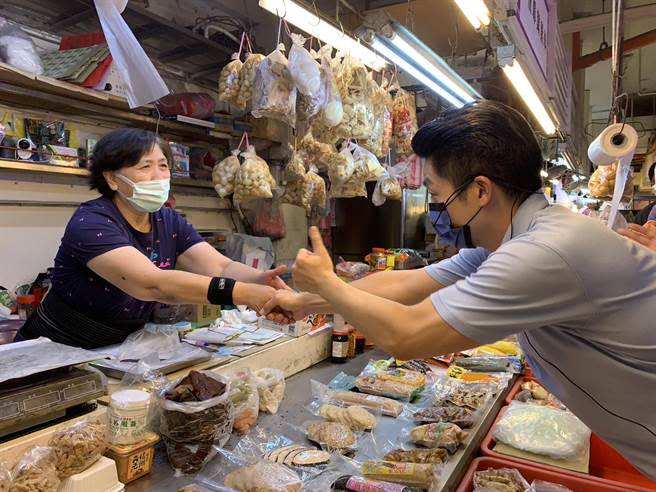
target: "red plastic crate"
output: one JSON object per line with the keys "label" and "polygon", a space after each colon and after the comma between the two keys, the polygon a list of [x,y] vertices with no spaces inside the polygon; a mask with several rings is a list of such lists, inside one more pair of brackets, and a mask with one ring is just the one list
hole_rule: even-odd
{"label": "red plastic crate", "polygon": [[628,487],[624,490],[647,492],[656,490],[656,481],[651,480],[644,476],[619,453],[603,441],[595,434],[591,434],[590,450],[589,474],[577,472],[500,453],[493,450],[495,442],[493,432],[497,422],[508,407],[503,407],[489,431],[481,443],[481,452],[485,456],[553,471],[565,475],[599,481],[603,481]]}
{"label": "red plastic crate", "polygon": [[535,480],[541,480],[565,486],[576,492],[634,492],[641,489],[637,488],[633,488],[627,484],[601,481],[583,477],[566,475],[559,472],[545,469],[536,466],[493,458],[484,457],[475,459],[470,466],[455,492],[473,492],[473,477],[475,472],[485,470],[489,468],[499,469],[506,468],[516,468],[526,480],[531,483]]}

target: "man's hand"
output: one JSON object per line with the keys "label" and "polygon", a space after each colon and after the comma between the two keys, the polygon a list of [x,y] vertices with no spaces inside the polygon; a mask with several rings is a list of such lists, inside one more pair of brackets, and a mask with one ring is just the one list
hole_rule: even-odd
{"label": "man's hand", "polygon": [[293,269],[295,284],[302,289],[310,292],[320,294],[321,289],[327,287],[330,281],[337,278],[333,270],[333,264],[329,254],[323,242],[318,228],[313,226],[309,231],[309,235],[312,245],[313,252],[303,249],[299,250]]}
{"label": "man's hand", "polygon": [[635,224],[629,224],[627,229],[619,229],[618,233],[656,252],[656,221],[649,221],[643,226]]}
{"label": "man's hand", "polygon": [[274,295],[276,291],[273,287],[250,283],[236,282],[233,292],[233,303],[236,305],[246,305],[251,309],[257,312],[261,310]]}
{"label": "man's hand", "polygon": [[305,309],[306,303],[303,294],[290,290],[281,290],[276,291],[273,297],[269,300],[260,313],[262,315],[273,321],[281,322],[282,316],[286,316],[283,313],[290,313],[294,320],[300,320],[309,314]]}
{"label": "man's hand", "polygon": [[257,281],[258,284],[267,285],[276,289],[280,289],[291,290],[279,276],[284,273],[287,269],[286,265],[283,265],[276,268],[262,273]]}

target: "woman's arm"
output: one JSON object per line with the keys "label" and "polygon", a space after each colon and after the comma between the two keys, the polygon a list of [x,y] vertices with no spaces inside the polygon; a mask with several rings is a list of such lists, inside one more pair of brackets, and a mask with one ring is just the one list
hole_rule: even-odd
{"label": "woman's arm", "polygon": [[206,242],[203,241],[192,246],[177,258],[177,268],[184,271],[212,277],[217,276],[232,278],[238,281],[268,285],[277,289],[288,288],[279,277],[286,269],[285,265],[266,272],[260,271],[239,262],[233,261],[220,253]]}
{"label": "woman's arm", "polygon": [[[159,269],[134,247],[126,246],[109,251],[90,260],[86,265],[94,272],[129,295],[143,301],[156,301],[169,304],[180,304],[184,303],[205,304],[209,302],[207,297],[209,286],[212,276],[226,276],[224,275],[205,275],[184,271]],[[237,281],[233,291],[233,303],[247,305],[255,310],[260,310],[276,291],[269,286]]]}

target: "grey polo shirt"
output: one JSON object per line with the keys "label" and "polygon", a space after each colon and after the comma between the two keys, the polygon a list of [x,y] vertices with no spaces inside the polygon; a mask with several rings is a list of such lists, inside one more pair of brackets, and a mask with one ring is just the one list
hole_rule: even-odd
{"label": "grey polo shirt", "polygon": [[576,214],[560,206],[550,206],[543,195],[533,195],[522,204],[513,219],[512,236],[509,229],[501,246],[492,254],[480,248],[464,250],[452,258],[426,268],[426,272],[445,287],[431,296],[435,309],[449,325],[465,336],[482,344],[492,342],[517,333],[522,349],[540,381],[598,435],[619,451],[635,466],[652,479],[656,479],[656,254],[612,231],[599,221]]}

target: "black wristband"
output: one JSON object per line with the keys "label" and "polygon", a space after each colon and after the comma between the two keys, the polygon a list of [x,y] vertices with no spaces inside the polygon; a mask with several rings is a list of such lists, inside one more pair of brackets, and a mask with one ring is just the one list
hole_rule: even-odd
{"label": "black wristband", "polygon": [[209,285],[207,296],[208,301],[212,304],[217,305],[233,305],[233,290],[236,283],[234,279],[222,277],[213,277]]}

